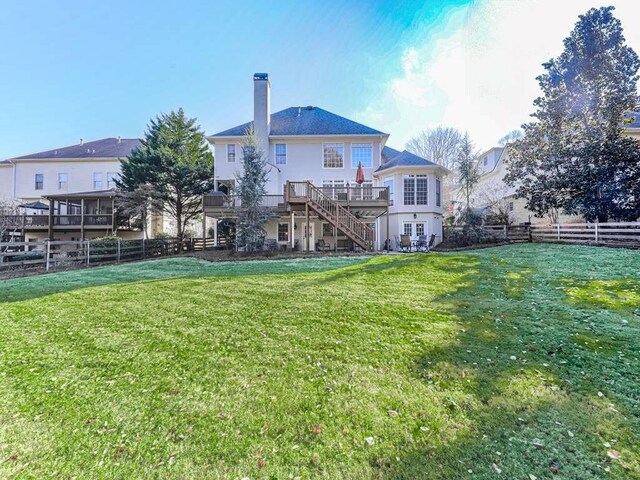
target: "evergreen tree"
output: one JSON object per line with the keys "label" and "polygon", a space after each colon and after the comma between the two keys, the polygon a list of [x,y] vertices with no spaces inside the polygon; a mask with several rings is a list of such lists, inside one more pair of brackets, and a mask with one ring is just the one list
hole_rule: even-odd
{"label": "evergreen tree", "polygon": [[466,210],[469,210],[471,205],[471,197],[475,188],[479,181],[479,174],[476,160],[477,154],[474,150],[474,145],[466,131],[460,143],[457,161],[458,181],[460,188],[460,194],[464,196]]}
{"label": "evergreen tree", "polygon": [[237,188],[240,199],[240,204],[236,229],[237,233],[237,246],[242,247],[247,251],[257,251],[262,250],[266,234],[264,226],[272,216],[270,210],[262,205],[263,198],[266,193],[266,186],[268,173],[267,164],[263,154],[259,147],[260,143],[256,132],[252,129],[247,131],[242,145],[243,169],[241,173],[236,175]]}
{"label": "evergreen tree", "polygon": [[204,134],[196,124],[196,119],[186,118],[183,109],[160,115],[150,122],[141,145],[133,151],[127,159],[122,160],[121,177],[116,183],[119,189],[130,193],[145,185],[152,185],[154,189],[154,200],[160,202],[163,210],[175,219],[178,237],[183,238],[186,224],[201,214],[203,194],[213,189],[213,157],[210,151]]}
{"label": "evergreen tree", "polygon": [[510,145],[511,156],[505,181],[516,188],[516,196],[526,198],[528,209],[540,216],[561,210],[570,214],[583,214],[587,220],[636,219],[640,208],[640,198],[635,193],[634,184],[640,177],[640,165],[637,161],[639,143],[622,137],[626,111],[633,110],[638,106],[637,84],[640,61],[635,52],[626,45],[620,22],[613,15],[613,7],[593,8],[580,17],[569,37],[564,40],[564,50],[560,56],[544,64],[545,73],[537,78],[543,94],[534,103],[536,110],[533,116],[537,121],[522,125],[526,136]]}

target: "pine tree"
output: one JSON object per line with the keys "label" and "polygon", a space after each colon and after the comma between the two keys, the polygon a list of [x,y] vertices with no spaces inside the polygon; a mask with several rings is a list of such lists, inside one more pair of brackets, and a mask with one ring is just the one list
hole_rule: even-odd
{"label": "pine tree", "polygon": [[236,176],[237,187],[240,200],[240,205],[238,212],[236,229],[237,233],[237,246],[251,252],[262,250],[266,234],[264,226],[272,216],[270,210],[262,205],[263,198],[266,193],[266,187],[268,172],[267,164],[259,145],[259,139],[254,130],[248,130],[242,143],[243,165],[243,171]]}
{"label": "pine tree", "polygon": [[471,197],[475,188],[479,181],[479,174],[476,161],[477,154],[474,150],[474,145],[466,131],[460,143],[457,160],[458,182],[460,186],[460,192],[463,196],[465,201],[465,208],[469,211],[471,204]]}
{"label": "pine tree", "polygon": [[564,40],[564,50],[560,56],[544,64],[545,73],[537,78],[543,95],[535,100],[535,121],[524,125],[525,137],[511,145],[511,156],[505,181],[516,188],[516,196],[526,198],[528,208],[538,216],[560,211],[571,214],[583,214],[587,220],[637,219],[640,209],[640,197],[634,194],[634,184],[640,177],[640,163],[632,161],[638,157],[639,143],[622,137],[626,111],[633,110],[638,106],[637,84],[640,61],[635,52],[626,45],[620,21],[613,16],[613,7],[593,8],[580,17],[569,37]]}
{"label": "pine tree", "polygon": [[213,157],[210,151],[204,134],[196,124],[196,119],[186,118],[183,109],[160,115],[150,121],[140,146],[121,162],[121,177],[116,183],[118,188],[125,192],[133,192],[145,185],[152,185],[154,189],[154,200],[160,202],[163,210],[175,219],[179,238],[183,238],[186,225],[200,214],[202,209],[202,195],[214,188],[213,171]]}

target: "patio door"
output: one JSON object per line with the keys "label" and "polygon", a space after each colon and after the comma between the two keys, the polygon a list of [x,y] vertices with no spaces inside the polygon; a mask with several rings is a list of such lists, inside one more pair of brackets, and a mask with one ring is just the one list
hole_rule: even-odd
{"label": "patio door", "polygon": [[420,235],[427,235],[427,226],[426,222],[404,222],[403,227],[403,234],[410,235],[412,241],[416,241]]}
{"label": "patio door", "polygon": [[[306,222],[303,222],[300,229],[300,245],[299,250],[303,251],[307,251],[307,243],[306,245],[307,237],[307,227]],[[309,227],[309,251],[315,251],[315,243],[314,224],[310,222]]]}

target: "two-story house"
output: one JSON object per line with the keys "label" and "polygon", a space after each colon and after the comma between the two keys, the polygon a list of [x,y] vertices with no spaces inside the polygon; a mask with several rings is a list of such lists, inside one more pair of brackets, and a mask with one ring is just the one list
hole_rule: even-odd
{"label": "two-story house", "polygon": [[119,235],[126,238],[134,238],[141,235],[140,231],[134,231],[117,224],[115,208],[115,181],[120,171],[120,159],[129,155],[132,150],[141,143],[138,139],[107,138],[86,143],[81,140],[78,144],[21,156],[0,162],[0,198],[13,203],[16,207],[20,205],[21,215],[16,215],[16,226],[26,241],[43,239],[68,240],[88,239],[103,236],[118,230]]}
{"label": "two-story house", "polygon": [[[269,168],[267,194],[262,203],[273,208],[274,217],[266,226],[267,238],[282,245],[301,250],[325,249],[330,250],[349,249],[355,246],[369,250],[382,249],[399,235],[407,233],[414,236],[435,234],[439,242],[442,232],[441,178],[448,172],[444,168],[407,152],[400,152],[385,146],[390,135],[314,106],[296,106],[274,113],[270,111],[271,84],[267,74],[255,74],[253,79],[254,101],[254,120],[207,137],[214,147],[216,191],[204,198],[204,210],[215,228],[220,220],[233,218],[240,201],[235,194],[236,180],[242,171],[242,142],[248,130],[253,129],[259,137],[262,151]],[[359,166],[364,173],[364,181],[356,182]]]}

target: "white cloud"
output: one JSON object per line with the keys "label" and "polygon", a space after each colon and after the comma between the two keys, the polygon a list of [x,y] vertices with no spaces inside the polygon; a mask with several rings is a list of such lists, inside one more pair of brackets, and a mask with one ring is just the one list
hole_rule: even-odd
{"label": "white cloud", "polygon": [[[425,28],[423,40],[407,47],[399,59],[395,59],[402,67],[402,73],[385,85],[383,91],[359,118],[391,133],[389,144],[401,148],[409,138],[424,129],[431,128],[441,124],[467,130],[480,148],[491,148],[501,136],[525,122],[533,110],[532,102],[539,92],[535,77],[542,72],[541,64],[561,52],[563,40],[572,29],[579,16],[595,5],[583,0],[479,0],[470,5],[452,9],[434,25]],[[615,15],[622,21],[628,44],[640,53],[640,30],[636,29],[634,20],[640,17],[640,2],[636,0],[611,1],[616,7]]]}

